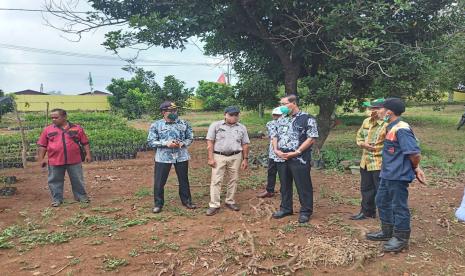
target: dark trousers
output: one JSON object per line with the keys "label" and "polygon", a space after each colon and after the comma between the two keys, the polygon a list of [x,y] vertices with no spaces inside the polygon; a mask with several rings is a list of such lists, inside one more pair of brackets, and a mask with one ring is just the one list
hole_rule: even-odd
{"label": "dark trousers", "polygon": [[280,207],[283,212],[293,212],[293,181],[295,182],[301,206],[300,213],[306,215],[311,215],[313,212],[313,189],[310,174],[310,163],[303,164],[297,160],[288,160],[288,161],[276,163],[278,172],[280,178],[281,190],[280,188],[281,196],[281,203]]}
{"label": "dark trousers", "polygon": [[381,179],[376,198],[376,206],[377,204],[380,219],[383,224],[389,224],[394,225],[394,230],[410,230],[410,212],[408,206],[408,190],[409,182],[403,181],[397,181]]}
{"label": "dark trousers", "polygon": [[274,193],[275,189],[277,172],[277,167],[276,163],[272,158],[268,159],[267,178],[267,180],[266,191],[270,193]]}
{"label": "dark trousers", "polygon": [[[160,207],[164,206],[164,187],[167,181],[168,176],[171,168],[172,163],[165,163],[155,162],[154,183],[154,200],[155,206]],[[179,195],[182,203],[184,204],[191,203],[191,197],[188,176],[188,161],[183,162],[174,163],[175,171],[178,179],[179,187]]]}
{"label": "dark trousers", "polygon": [[68,165],[52,166],[48,166],[48,184],[51,194],[53,202],[63,202],[63,195],[65,172],[68,173],[71,184],[72,190],[75,200],[80,201],[84,201],[89,199],[85,190],[85,185],[82,166],[82,162],[78,164]]}
{"label": "dark trousers", "polygon": [[378,189],[380,178],[379,180],[380,170],[370,171],[365,170],[367,169],[360,168],[361,180],[361,194],[362,198],[361,205],[361,212],[367,216],[376,215],[376,210],[375,197]]}

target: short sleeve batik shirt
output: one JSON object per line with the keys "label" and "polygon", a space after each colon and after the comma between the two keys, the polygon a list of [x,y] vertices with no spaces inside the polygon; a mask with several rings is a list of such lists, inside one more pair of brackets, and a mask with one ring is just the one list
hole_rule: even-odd
{"label": "short sleeve batik shirt", "polygon": [[[291,152],[296,151],[299,147],[306,139],[311,138],[315,139],[319,137],[316,119],[304,112],[300,111],[293,116],[283,116],[279,118],[276,122],[276,133],[273,133],[273,137],[277,137],[277,145],[278,149],[284,152]],[[296,157],[296,159],[305,164],[309,161],[302,157],[304,153],[300,156]],[[311,151],[311,147],[304,152]],[[306,121],[302,123],[297,123],[298,121],[301,122],[304,120]]]}

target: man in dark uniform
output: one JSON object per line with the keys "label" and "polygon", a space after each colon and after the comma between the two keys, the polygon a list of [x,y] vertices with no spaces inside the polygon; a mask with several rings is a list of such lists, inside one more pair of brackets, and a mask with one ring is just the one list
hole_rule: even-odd
{"label": "man in dark uniform", "polygon": [[380,119],[388,123],[386,133],[382,155],[383,159],[380,177],[380,182],[376,197],[376,203],[381,223],[381,230],[377,232],[371,232],[366,235],[367,239],[375,241],[385,241],[384,246],[384,252],[399,252],[408,246],[411,231],[410,224],[410,213],[408,205],[408,186],[416,177],[420,183],[425,183],[425,177],[424,173],[419,166],[421,156],[416,137],[409,125],[401,120],[400,116],[405,110],[405,105],[401,99],[397,98],[387,98],[378,113]]}

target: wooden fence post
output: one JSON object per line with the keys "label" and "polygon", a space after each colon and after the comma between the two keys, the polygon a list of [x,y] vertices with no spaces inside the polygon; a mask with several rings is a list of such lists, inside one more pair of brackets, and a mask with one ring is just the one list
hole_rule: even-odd
{"label": "wooden fence post", "polygon": [[27,158],[28,146],[24,129],[23,128],[21,120],[17,107],[16,101],[12,99],[14,112],[16,116],[20,131],[22,143],[22,152],[21,156],[22,160],[23,168],[26,168],[27,164]]}

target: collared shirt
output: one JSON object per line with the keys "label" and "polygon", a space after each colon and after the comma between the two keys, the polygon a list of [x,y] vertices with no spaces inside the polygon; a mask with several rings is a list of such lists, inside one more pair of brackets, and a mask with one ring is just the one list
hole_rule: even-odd
{"label": "collared shirt", "polygon": [[368,143],[376,149],[374,151],[370,151],[363,149],[360,167],[369,171],[381,170],[382,160],[382,153],[386,131],[386,126],[388,125],[381,120],[376,120],[369,117],[364,120],[360,128],[357,133],[356,142],[359,146],[364,143]]}
{"label": "collared shirt", "polygon": [[276,132],[276,120],[272,120],[272,121],[267,122],[266,126],[268,134],[269,140],[270,138],[269,151],[269,159],[271,159],[276,162],[284,162],[285,160],[277,156],[273,149],[272,141],[273,133]]}
{"label": "collared shirt", "polygon": [[412,182],[415,178],[415,174],[409,156],[411,155],[420,153],[420,149],[418,145],[416,137],[408,124],[400,120],[400,118],[387,125],[387,133],[385,138],[382,156],[383,156],[382,169],[381,168],[380,178],[391,180],[405,181]]}
{"label": "collared shirt", "polygon": [[[272,135],[277,138],[277,145],[278,149],[284,152],[292,152],[298,149],[301,144],[308,138],[317,138],[319,137],[316,119],[304,112],[300,111],[292,116],[281,116],[276,122],[276,131]],[[299,156],[292,159],[298,159],[303,165],[310,161],[311,157],[311,147],[310,147]],[[305,120],[305,123],[300,121]]]}
{"label": "collared shirt", "polygon": [[242,144],[249,144],[250,142],[246,127],[242,124],[238,123],[231,125],[226,123],[225,120],[220,120],[222,121],[213,122],[209,127],[206,139],[214,141],[214,151],[228,153],[239,151],[242,151]]}
{"label": "collared shirt", "polygon": [[89,144],[89,141],[82,127],[75,124],[69,123],[64,129],[53,124],[44,128],[37,142],[37,145],[46,148],[48,157],[48,164],[51,166],[56,166],[77,164],[82,162],[81,158],[79,145],[76,141],[80,142],[83,146]]}
{"label": "collared shirt", "polygon": [[[168,122],[164,119],[160,119],[153,123],[150,128],[147,140],[149,146],[156,149],[155,162],[166,163],[173,163],[188,161],[190,158],[187,148],[193,141],[193,133],[192,128],[185,120],[178,119],[173,122]],[[171,142],[176,140],[180,142],[184,145],[180,148],[168,148],[167,145]]]}

